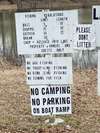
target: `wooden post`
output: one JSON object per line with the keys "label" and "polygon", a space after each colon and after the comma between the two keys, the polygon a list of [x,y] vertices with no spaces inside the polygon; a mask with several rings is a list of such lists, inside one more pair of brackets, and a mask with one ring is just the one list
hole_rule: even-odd
{"label": "wooden post", "polygon": [[1,27],[2,39],[3,51],[3,56],[5,56],[6,55],[5,50],[5,37],[4,24],[4,14],[2,12],[1,17]]}
{"label": "wooden post", "polygon": [[17,57],[17,53],[16,42],[15,31],[14,24],[15,26],[14,18],[14,14],[12,13],[10,13],[9,18],[10,16],[10,21],[11,35],[11,53],[10,51],[12,58],[13,56],[13,59]]}
{"label": "wooden post", "polygon": [[22,0],[17,0],[17,6],[18,10],[21,10],[22,8]]}

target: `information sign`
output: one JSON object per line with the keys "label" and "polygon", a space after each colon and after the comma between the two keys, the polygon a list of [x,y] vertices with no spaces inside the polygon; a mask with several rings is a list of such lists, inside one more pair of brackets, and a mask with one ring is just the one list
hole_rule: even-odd
{"label": "information sign", "polygon": [[19,55],[23,55],[28,54],[28,55],[32,54],[51,53],[70,53],[72,52],[73,40],[73,34],[75,27],[76,24],[78,24],[78,11],[76,10],[69,10],[65,11],[51,11],[33,12],[15,13],[16,26],[17,44],[18,53]]}
{"label": "information sign", "polygon": [[47,84],[45,85],[52,84],[56,85],[61,84],[72,84],[72,57],[60,57],[60,58],[58,57],[54,58],[56,57],[47,58],[49,57],[43,58],[44,57],[38,58],[34,57],[36,58],[27,58],[26,61],[26,67],[27,83],[29,85],[42,85]]}

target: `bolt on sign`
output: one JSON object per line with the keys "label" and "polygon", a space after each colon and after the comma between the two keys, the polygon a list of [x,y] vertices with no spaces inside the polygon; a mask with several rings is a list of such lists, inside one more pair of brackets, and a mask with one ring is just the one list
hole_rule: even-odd
{"label": "bolt on sign", "polygon": [[96,33],[96,46],[99,47],[100,47],[100,6],[93,6],[92,9],[92,22],[95,27]]}
{"label": "bolt on sign", "polygon": [[74,35],[74,49],[83,50],[91,50],[96,48],[96,43],[95,40],[96,42],[95,35],[95,29],[94,25],[90,24],[78,24],[76,27]]}
{"label": "bolt on sign", "polygon": [[26,67],[27,83],[29,85],[46,85],[51,84],[49,85],[54,84],[54,85],[63,84],[72,84],[73,80],[72,79],[72,57],[55,57],[57,58],[53,57],[49,58],[48,57],[42,58],[44,57],[38,58],[34,57],[36,58],[26,58]]}
{"label": "bolt on sign", "polygon": [[15,16],[16,26],[17,44],[18,54],[20,55],[24,55],[29,54],[27,55],[33,54],[52,53],[67,53],[72,52],[73,38],[73,32],[75,27],[74,25],[78,24],[78,10],[68,10],[66,11],[48,11],[36,12],[32,12],[16,13]]}
{"label": "bolt on sign", "polygon": [[72,111],[71,106],[71,85],[67,85],[67,84],[65,85],[58,85],[54,86],[56,85],[50,86],[50,85],[34,86],[30,86],[31,90],[30,88],[31,94],[31,105],[32,115],[34,115],[38,116],[56,114],[56,115],[61,114],[71,114]]}

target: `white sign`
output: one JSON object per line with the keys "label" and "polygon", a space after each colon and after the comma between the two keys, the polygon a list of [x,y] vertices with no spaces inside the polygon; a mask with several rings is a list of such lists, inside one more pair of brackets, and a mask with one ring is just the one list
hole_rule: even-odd
{"label": "white sign", "polygon": [[98,84],[97,93],[100,97],[100,50],[98,50],[98,76],[97,80],[98,78]]}
{"label": "white sign", "polygon": [[36,115],[38,116],[42,115],[46,115],[57,114],[55,115],[62,114],[71,114],[72,111],[71,106],[71,86],[69,85],[59,85],[55,86],[33,86],[29,87],[31,88],[31,105],[32,115]]}
{"label": "white sign", "polygon": [[100,47],[100,6],[93,6],[92,11],[92,23],[94,24],[96,32],[96,46],[99,47]]}
{"label": "white sign", "polygon": [[27,84],[32,85],[46,85],[51,84],[55,85],[62,84],[72,84],[72,57],[60,57],[60,58],[58,57],[54,58],[56,57],[46,58],[48,57],[44,58],[42,57],[40,58],[27,58],[26,61],[26,70],[27,80]]}
{"label": "white sign", "polygon": [[74,47],[75,49],[84,50],[88,50],[95,49],[96,48],[96,44],[95,40],[96,42],[95,37],[95,29],[94,25],[90,24],[80,24],[76,26],[76,28],[74,36]]}
{"label": "white sign", "polygon": [[33,54],[50,53],[64,53],[68,52],[68,53],[72,52],[73,38],[73,34],[75,26],[74,25],[78,24],[78,11],[76,10],[72,10],[68,11],[51,11],[33,12],[15,13],[16,25],[17,43],[18,52],[19,56],[21,54]]}

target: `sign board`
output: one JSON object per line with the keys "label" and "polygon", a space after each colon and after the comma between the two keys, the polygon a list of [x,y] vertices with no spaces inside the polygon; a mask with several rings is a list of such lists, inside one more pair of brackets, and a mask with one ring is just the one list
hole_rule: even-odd
{"label": "sign board", "polygon": [[100,50],[98,50],[98,76],[97,80],[98,78],[98,84],[97,93],[100,97]]}
{"label": "sign board", "polygon": [[96,48],[95,37],[95,29],[94,25],[90,24],[78,24],[76,27],[75,33],[74,36],[74,49],[84,50],[88,50],[95,49]]}
{"label": "sign board", "polygon": [[33,86],[29,87],[31,88],[31,105],[32,115],[38,115],[36,116],[45,115],[57,114],[55,115],[62,114],[71,114],[72,111],[71,106],[71,86],[66,84],[67,85],[48,86],[50,85],[46,86]]}
{"label": "sign board", "polygon": [[100,47],[100,6],[93,6],[92,11],[92,22],[95,27],[96,37],[96,46],[99,47]]}
{"label": "sign board", "polygon": [[76,10],[71,10],[67,11],[51,11],[33,12],[15,13],[16,27],[17,43],[18,53],[19,55],[32,54],[51,53],[64,53],[68,52],[68,53],[72,52],[73,38],[73,34],[75,26],[74,25],[78,24],[78,11]]}
{"label": "sign board", "polygon": [[36,58],[27,58],[26,61],[26,67],[27,83],[29,85],[46,85],[51,84],[55,85],[62,84],[72,84],[72,57],[59,57],[61,58],[57,57],[56,58],[54,57],[48,58],[47,56],[46,58],[40,57],[42,58],[38,58],[34,57]]}

